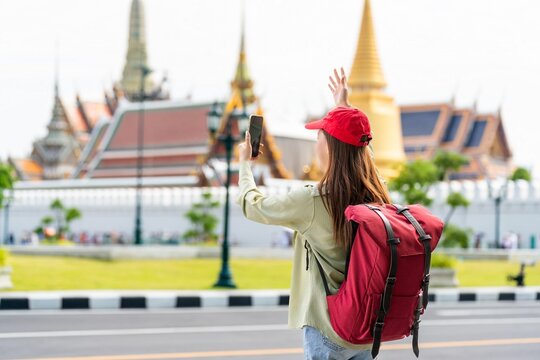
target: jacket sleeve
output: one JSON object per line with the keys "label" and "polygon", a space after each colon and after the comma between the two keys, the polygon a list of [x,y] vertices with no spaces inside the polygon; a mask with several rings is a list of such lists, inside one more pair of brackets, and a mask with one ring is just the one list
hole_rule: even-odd
{"label": "jacket sleeve", "polygon": [[250,166],[249,161],[242,161],[239,166],[239,196],[236,201],[240,206],[245,217],[253,221],[265,224],[284,226],[303,233],[310,227],[314,214],[314,204],[310,189],[304,187],[292,190],[285,194],[273,195],[264,195],[256,186]]}

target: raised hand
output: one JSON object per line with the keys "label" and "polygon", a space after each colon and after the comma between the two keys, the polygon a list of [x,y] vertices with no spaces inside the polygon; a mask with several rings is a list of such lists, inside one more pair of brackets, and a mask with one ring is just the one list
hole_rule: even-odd
{"label": "raised hand", "polygon": [[[255,157],[251,157],[252,153],[251,138],[249,131],[245,131],[245,141],[239,144],[238,147],[239,161],[250,160],[256,160],[260,157],[259,156],[263,154],[263,150],[259,150],[259,154]],[[260,143],[260,148],[264,148],[264,144]]]}
{"label": "raised hand", "polygon": [[350,104],[348,102],[348,90],[346,76],[343,67],[340,68],[341,76],[335,68],[334,71],[334,77],[329,76],[330,83],[328,85],[333,95],[336,107],[350,107]]}

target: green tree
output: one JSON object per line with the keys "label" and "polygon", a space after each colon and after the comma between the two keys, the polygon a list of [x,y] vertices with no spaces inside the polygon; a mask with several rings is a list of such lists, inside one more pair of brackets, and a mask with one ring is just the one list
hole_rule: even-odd
{"label": "green tree", "polygon": [[55,213],[56,223],[56,233],[58,238],[62,238],[63,232],[63,228],[64,206],[60,199],[56,198],[50,205],[50,209]]}
{"label": "green tree", "polygon": [[212,194],[208,192],[202,194],[202,202],[193,204],[192,207],[184,216],[190,220],[192,227],[183,234],[184,239],[198,242],[212,240],[217,240],[218,235],[214,232],[218,223],[218,218],[211,213],[211,209],[219,207],[220,203],[212,199]]}
{"label": "green tree", "polygon": [[445,219],[445,223],[449,223],[450,218],[458,207],[467,207],[470,205],[470,201],[461,194],[462,193],[457,192],[453,192],[448,195],[448,196],[446,200],[447,204],[450,206],[450,210]]}
{"label": "green tree", "polygon": [[399,175],[390,182],[390,188],[400,193],[404,198],[406,203],[410,204],[417,203],[427,206],[431,205],[433,200],[427,194],[430,187],[439,180],[439,170],[432,161],[424,160],[415,160],[405,164]]}
{"label": "green tree", "polygon": [[46,227],[54,222],[54,218],[51,216],[46,216],[42,218],[39,226],[34,229],[34,232],[38,234],[44,234],[45,232],[45,227]]}
{"label": "green tree", "polygon": [[442,235],[441,246],[447,248],[452,248],[457,247],[466,249],[468,246],[470,237],[472,234],[472,229],[463,229],[458,226],[451,224],[446,224]]}
{"label": "green tree", "polygon": [[43,233],[44,227],[53,223],[56,222],[56,235],[59,239],[63,238],[64,234],[70,230],[70,225],[74,220],[82,218],[82,214],[79,209],[75,208],[66,208],[63,204],[60,199],[56,198],[50,205],[50,209],[54,211],[54,217],[50,216],[46,216],[41,220],[41,224],[34,230],[38,233]]}
{"label": "green tree", "polygon": [[522,180],[529,182],[533,179],[532,178],[530,171],[528,169],[521,167],[517,167],[513,172],[509,179],[513,181]]}
{"label": "green tree", "polygon": [[4,191],[7,190],[13,189],[13,185],[16,180],[14,169],[8,164],[2,163],[0,161],[0,209],[3,205],[4,197]]}
{"label": "green tree", "polygon": [[434,156],[432,162],[437,167],[440,181],[448,181],[449,174],[454,171],[458,171],[462,166],[467,165],[469,161],[467,157],[456,152],[448,151],[438,150]]}
{"label": "green tree", "polygon": [[[432,160],[417,160],[407,163],[397,177],[390,182],[390,189],[394,190],[400,193],[407,204],[421,204],[427,206],[432,205],[433,199],[427,195],[431,187],[438,182],[443,181],[448,181],[449,175],[452,171],[457,171],[464,165],[468,164],[468,158],[458,153],[439,150],[435,155]],[[446,203],[450,206],[450,210],[445,219],[446,228],[450,226],[449,235],[449,244],[464,244],[467,248],[468,241],[467,232],[454,225],[449,224],[450,219],[458,207],[468,207],[471,202],[460,193],[456,192],[451,192],[446,199]]]}
{"label": "green tree", "polygon": [[[461,154],[439,150],[432,160],[416,160],[406,163],[398,176],[390,182],[390,188],[398,192],[403,196],[406,203],[410,204],[417,203],[427,206],[431,205],[433,199],[428,196],[429,189],[435,184],[440,181],[447,180],[448,176],[451,171],[457,171],[464,165],[468,163],[468,159]],[[448,220],[458,206],[469,206],[468,200],[460,194],[452,193],[447,196],[446,202],[452,208],[447,218]]]}
{"label": "green tree", "polygon": [[70,225],[72,221],[82,218],[82,214],[79,209],[75,208],[68,208],[66,209],[65,210],[65,223],[66,223],[65,227],[65,231],[70,231]]}

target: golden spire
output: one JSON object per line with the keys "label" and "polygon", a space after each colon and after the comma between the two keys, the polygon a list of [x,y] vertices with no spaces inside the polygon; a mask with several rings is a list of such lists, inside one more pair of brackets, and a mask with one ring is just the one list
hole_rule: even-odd
{"label": "golden spire", "polygon": [[[130,12],[128,47],[122,78],[120,82],[124,94],[129,98],[133,98],[140,95],[142,71],[142,67],[148,68],[147,57],[147,52],[145,30],[145,16],[143,0],[132,0]],[[153,87],[153,83],[150,77],[146,77],[144,87],[145,92],[150,92]]]}
{"label": "golden spire", "polygon": [[360,89],[367,90],[371,89],[378,90],[385,88],[387,84],[384,78],[377,50],[376,39],[372,17],[370,0],[365,0],[362,20],[360,32],[358,40],[356,53],[351,72],[349,82],[350,86],[354,89]]}
{"label": "golden spire", "polygon": [[245,43],[245,24],[244,15],[242,15],[242,22],[241,39],[239,55],[237,67],[234,80],[231,82],[231,86],[234,93],[235,90],[239,92],[242,102],[242,106],[248,105],[252,103],[256,100],[253,90],[253,82],[250,75],[248,67],[246,58]]}

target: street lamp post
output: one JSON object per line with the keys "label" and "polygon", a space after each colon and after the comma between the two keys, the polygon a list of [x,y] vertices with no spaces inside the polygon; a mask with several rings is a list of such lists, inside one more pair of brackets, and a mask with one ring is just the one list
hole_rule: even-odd
{"label": "street lamp post", "polygon": [[506,179],[504,183],[499,188],[496,196],[493,196],[493,192],[492,183],[489,179],[487,179],[488,185],[489,197],[493,199],[494,203],[495,211],[495,248],[501,248],[502,246],[500,235],[500,226],[501,208],[501,204],[504,199],[506,195],[506,191],[508,186],[508,179]]}
{"label": "street lamp post", "polygon": [[134,236],[134,241],[135,245],[142,245],[142,201],[142,176],[144,129],[144,101],[146,97],[145,92],[145,77],[152,72],[146,65],[141,65],[141,74],[140,91],[138,97],[139,103],[140,101],[137,134],[137,171],[136,175],[137,179],[136,190],[136,212]]}
{"label": "street lamp post", "polygon": [[[229,190],[231,178],[231,161],[234,144],[243,138],[240,136],[234,136],[232,132],[232,124],[236,120],[240,134],[242,134],[247,130],[248,120],[245,110],[238,112],[236,108],[227,116],[224,133],[217,136],[216,140],[224,144],[226,152],[226,162],[227,166],[225,187],[226,191],[224,214],[223,241],[222,242],[222,264],[218,279],[213,287],[219,287],[236,288],[229,265]],[[208,115],[208,126],[213,138],[218,129],[221,118],[221,112],[217,103],[215,103]]]}
{"label": "street lamp post", "polygon": [[[10,237],[9,224],[9,217],[10,207],[13,196],[13,190],[10,190],[8,197],[5,199],[4,208],[4,223],[3,230],[4,228],[3,240],[3,244],[5,245],[9,244]],[[0,245],[2,245],[2,240],[0,240]]]}

